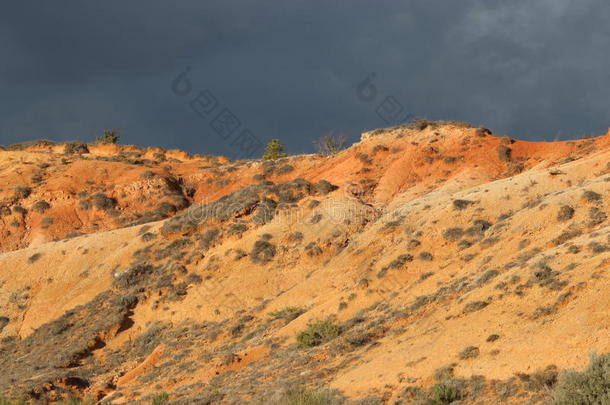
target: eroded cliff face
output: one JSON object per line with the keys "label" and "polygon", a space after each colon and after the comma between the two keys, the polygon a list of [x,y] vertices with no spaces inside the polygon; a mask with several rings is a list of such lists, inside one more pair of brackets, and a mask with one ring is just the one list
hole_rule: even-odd
{"label": "eroded cliff face", "polygon": [[362,141],[332,157],[294,156],[274,162],[244,161],[133,147],[91,146],[82,154],[62,145],[36,144],[0,151],[0,353],[0,395],[55,400],[75,393],[119,403],[149,403],[151,396],[165,391],[177,403],[282,403],[290,390],[325,387],[336,391],[337,399],[416,403],[439,381],[456,383],[465,403],[543,401],[546,384],[531,382],[562,369],[584,367],[590,352],[609,353],[610,181],[610,136],[563,142],[535,143],[496,137],[487,131],[457,123],[439,122],[377,130],[364,135]]}

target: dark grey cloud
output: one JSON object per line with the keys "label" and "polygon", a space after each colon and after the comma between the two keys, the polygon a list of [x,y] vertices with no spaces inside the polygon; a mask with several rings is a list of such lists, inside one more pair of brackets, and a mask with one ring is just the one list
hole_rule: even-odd
{"label": "dark grey cloud", "polygon": [[[409,115],[468,121],[517,138],[536,140],[577,137],[583,133],[604,133],[610,123],[610,55],[610,8],[601,0],[474,1],[458,2],[427,0],[398,2],[353,0],[348,2],[296,1],[193,1],[135,1],[95,3],[67,1],[60,4],[41,1],[6,4],[0,16],[0,90],[0,144],[43,138],[58,140],[90,140],[105,128],[117,127],[127,143],[185,149],[196,153],[239,155],[230,141],[221,139],[209,125],[212,118],[201,118],[189,108],[188,101],[200,89],[209,89],[219,102],[218,111],[227,106],[262,143],[279,137],[291,153],[310,152],[313,140],[327,132],[346,131],[354,142],[363,130],[395,124]],[[193,92],[184,98],[171,93],[171,81],[189,65]],[[401,114],[386,123],[376,112],[377,106],[390,96],[403,107]],[[357,85],[374,72],[375,99],[369,102],[357,97]]]}

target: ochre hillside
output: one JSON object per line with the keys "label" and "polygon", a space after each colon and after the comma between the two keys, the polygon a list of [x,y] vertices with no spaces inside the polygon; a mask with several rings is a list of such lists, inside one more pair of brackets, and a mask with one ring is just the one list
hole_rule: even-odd
{"label": "ochre hillside", "polygon": [[166,395],[175,404],[286,404],[292,392],[315,392],[334,398],[324,403],[391,404],[427,403],[442,385],[458,392],[462,404],[543,403],[561,370],[586,367],[590,353],[610,353],[610,208],[610,135],[564,142],[535,143],[494,136],[487,130],[453,122],[420,122],[364,133],[360,142],[330,158],[319,155],[294,156],[274,161],[244,161],[129,146],[31,143],[0,149],[0,387],[0,398],[28,398],[42,403],[87,396],[113,404],[149,403]]}

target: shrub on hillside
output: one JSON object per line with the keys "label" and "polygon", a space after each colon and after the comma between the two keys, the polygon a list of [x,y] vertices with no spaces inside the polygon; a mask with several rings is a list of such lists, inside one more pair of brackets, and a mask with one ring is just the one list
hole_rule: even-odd
{"label": "shrub on hillside", "polygon": [[458,199],[453,201],[453,205],[454,209],[459,210],[463,210],[467,208],[470,205],[475,203],[473,201]]}
{"label": "shrub on hillside", "polygon": [[566,205],[564,205],[560,207],[557,217],[557,220],[561,222],[567,221],[573,218],[575,211],[573,207]]}
{"label": "shrub on hillside", "polygon": [[490,129],[483,127],[481,127],[477,129],[475,133],[477,137],[484,137],[488,135],[492,135],[492,133]]}
{"label": "shrub on hillside", "polygon": [[480,286],[484,285],[486,283],[499,275],[498,271],[494,269],[492,269],[487,271],[477,279],[477,285]]}
{"label": "shrub on hillside", "polygon": [[462,350],[459,354],[459,359],[464,360],[477,357],[479,356],[480,352],[479,348],[474,346],[468,346]]}
{"label": "shrub on hillside", "polygon": [[164,201],[157,206],[155,210],[155,214],[156,214],[162,218],[165,218],[176,212],[177,212],[177,208],[173,205],[170,203],[166,201]]}
{"label": "shrub on hillside", "polygon": [[275,405],[337,405],[343,403],[344,401],[331,391],[326,389],[312,390],[306,390],[302,388],[298,388],[300,389],[288,390],[277,403],[273,404]]}
{"label": "shrub on hillside", "polygon": [[516,374],[520,379],[526,390],[536,392],[549,389],[553,387],[557,382],[558,372],[556,366],[551,365],[542,370],[537,371],[531,374]]}
{"label": "shrub on hillside", "polygon": [[474,301],[467,303],[464,307],[463,312],[465,313],[469,313],[477,311],[482,309],[488,306],[489,304],[488,302],[480,301]]}
{"label": "shrub on hillside", "polygon": [[499,145],[497,148],[498,157],[500,161],[508,162],[512,159],[511,158],[512,149],[508,147],[505,145]]}
{"label": "shrub on hillside", "polygon": [[92,196],[92,202],[95,208],[102,210],[108,211],[112,209],[116,206],[116,200],[107,196],[102,193],[97,193]]}
{"label": "shrub on hillside", "polygon": [[450,382],[452,381],[448,381],[435,384],[432,388],[431,392],[433,400],[432,404],[450,404],[457,401],[461,400],[463,395],[460,389],[455,385]]}
{"label": "shrub on hillside", "polygon": [[96,143],[101,144],[117,144],[120,138],[118,134],[118,130],[116,129],[113,129],[109,130],[104,130],[103,134],[97,137],[96,138]]}
{"label": "shrub on hillside", "polygon": [[28,197],[31,193],[32,189],[26,186],[18,185],[13,188],[16,197],[19,198],[23,199]]}
{"label": "shrub on hillside", "polygon": [[298,333],[296,339],[300,347],[314,347],[329,341],[339,336],[340,332],[340,328],[329,320],[324,320],[311,323],[307,326],[307,328]]}
{"label": "shrub on hillside", "polygon": [[288,235],[287,240],[292,243],[299,242],[303,240],[304,236],[302,232],[298,232],[298,231]]}
{"label": "shrub on hillside", "polygon": [[419,253],[419,260],[424,261],[432,261],[433,259],[433,255],[429,252],[425,251],[423,251]]}
{"label": "shrub on hillside", "polygon": [[325,195],[339,188],[326,180],[320,180],[314,185],[314,189],[317,195]]}
{"label": "shrub on hillside", "polygon": [[147,170],[140,173],[140,178],[145,179],[151,179],[156,176],[154,172],[150,170]]}
{"label": "shrub on hillside", "polygon": [[259,264],[264,264],[272,260],[276,253],[276,246],[265,240],[259,240],[255,242],[255,243],[250,253],[250,259],[252,263]]}
{"label": "shrub on hillside", "polygon": [[50,204],[45,201],[41,200],[42,201],[38,201],[32,206],[32,210],[39,213],[43,213],[51,207]]}
{"label": "shrub on hillside", "polygon": [[13,207],[13,212],[19,214],[23,215],[27,214],[27,210],[21,206],[19,205],[17,205]]}
{"label": "shrub on hillside", "polygon": [[32,264],[33,263],[39,260],[42,255],[41,253],[36,253],[34,254],[28,258],[28,263]]}
{"label": "shrub on hillside", "polygon": [[89,153],[89,150],[87,144],[80,142],[69,142],[65,144],[64,149],[64,153],[67,154],[82,154]]}
{"label": "shrub on hillside", "polygon": [[589,218],[588,216],[587,226],[593,227],[602,223],[607,219],[607,215],[597,207],[591,207],[589,211]]}
{"label": "shrub on hillside", "polygon": [[247,228],[246,224],[239,222],[230,225],[227,231],[228,235],[240,235],[245,232]]}
{"label": "shrub on hillside", "polygon": [[327,156],[331,156],[336,154],[342,150],[346,148],[347,136],[345,133],[339,133],[337,136],[331,133],[323,136],[314,142],[318,153]]}
{"label": "shrub on hillside", "polygon": [[583,198],[587,201],[590,202],[598,202],[602,200],[602,196],[598,193],[590,190],[586,190],[583,194]]}
{"label": "shrub on hillside", "polygon": [[452,227],[454,228],[449,228],[444,231],[443,234],[444,239],[448,241],[456,241],[462,237],[464,233],[463,229],[458,227]]}
{"label": "shrub on hillside", "polygon": [[268,314],[271,318],[276,319],[280,319],[284,320],[285,324],[287,324],[298,317],[305,312],[306,312],[304,308],[293,306],[289,306],[276,311],[269,312]]}
{"label": "shrub on hillside", "polygon": [[423,130],[430,126],[434,126],[435,122],[420,117],[416,117],[407,125],[411,127],[411,128],[419,130]]}
{"label": "shrub on hillside", "polygon": [[160,393],[155,395],[152,399],[151,405],[163,405],[168,403],[169,401],[169,396],[166,392],[162,392]]}
{"label": "shrub on hillside", "polygon": [[363,164],[368,165],[372,165],[373,163],[373,162],[369,155],[361,152],[357,152],[356,156]]}
{"label": "shrub on hillside", "polygon": [[80,199],[82,200],[79,200],[78,207],[81,210],[88,210],[90,207],[90,205],[88,201],[84,199]]}
{"label": "shrub on hillside", "polygon": [[220,233],[220,232],[218,228],[211,228],[213,229],[208,229],[201,237],[199,245],[202,249],[207,250],[211,248],[218,237]]}

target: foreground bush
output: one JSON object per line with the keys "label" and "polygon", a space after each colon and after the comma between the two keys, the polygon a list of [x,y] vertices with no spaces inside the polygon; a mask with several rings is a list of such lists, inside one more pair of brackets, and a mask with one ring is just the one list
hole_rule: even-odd
{"label": "foreground bush", "polygon": [[610,404],[610,353],[600,356],[593,354],[590,359],[588,367],[583,372],[569,371],[562,374],[552,394],[552,405],[579,405],[583,404],[594,405],[606,405]]}

